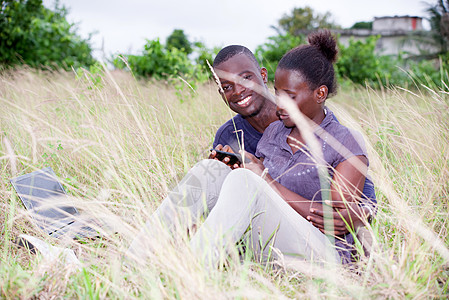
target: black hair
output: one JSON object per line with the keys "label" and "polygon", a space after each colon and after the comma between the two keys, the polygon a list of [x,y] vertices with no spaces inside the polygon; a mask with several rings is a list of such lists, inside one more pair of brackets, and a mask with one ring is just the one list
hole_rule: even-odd
{"label": "black hair", "polygon": [[308,35],[308,40],[309,44],[296,47],[285,54],[279,62],[277,68],[280,69],[293,70],[300,73],[308,84],[310,89],[314,90],[315,89],[322,85],[327,85],[329,96],[335,94],[337,89],[333,64],[337,59],[338,50],[336,40],[329,30],[322,30]]}
{"label": "black hair", "polygon": [[216,56],[213,63],[213,67],[215,67],[228,60],[236,55],[240,54],[244,54],[254,62],[256,66],[260,69],[260,66],[257,60],[254,55],[249,49],[244,46],[240,45],[229,45],[220,50],[218,54]]}

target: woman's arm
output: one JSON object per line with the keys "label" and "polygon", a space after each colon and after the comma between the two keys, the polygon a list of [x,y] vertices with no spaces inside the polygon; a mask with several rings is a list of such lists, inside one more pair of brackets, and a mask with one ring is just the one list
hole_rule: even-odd
{"label": "woman's arm", "polygon": [[[336,167],[335,174],[332,181],[331,190],[332,203],[328,203],[333,206],[334,230],[333,234],[337,235],[341,235],[349,232],[346,223],[353,229],[362,224],[366,218],[365,209],[360,207],[357,202],[363,188],[367,171],[367,160],[365,156],[354,156],[342,162]],[[301,196],[290,190],[271,178],[268,173],[263,177],[270,185],[290,206],[302,216],[310,221],[315,226],[324,232],[324,215],[322,206],[319,202],[312,201]],[[244,154],[251,159],[251,163],[245,165],[245,168],[249,169],[261,176],[265,168],[263,165],[263,159],[260,160],[250,154]]]}
{"label": "woman's arm", "polygon": [[[335,173],[331,187],[331,196],[332,202],[325,203],[333,207],[333,211],[334,225],[333,234],[338,235],[343,235],[348,233],[350,228],[353,230],[362,225],[366,222],[370,214],[369,208],[364,207],[360,207],[358,200],[364,187],[367,170],[367,158],[364,156],[354,156],[338,164],[336,168]],[[317,203],[313,203],[307,218],[315,226],[325,233],[324,224],[324,212],[321,204]]]}

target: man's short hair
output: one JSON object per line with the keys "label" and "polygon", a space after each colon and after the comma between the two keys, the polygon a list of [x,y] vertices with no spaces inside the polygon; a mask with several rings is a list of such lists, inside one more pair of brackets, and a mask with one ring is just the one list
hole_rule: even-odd
{"label": "man's short hair", "polygon": [[257,60],[254,55],[249,49],[244,46],[240,45],[230,45],[221,49],[217,55],[216,56],[213,63],[213,67],[216,67],[222,63],[239,54],[244,54],[254,62],[256,66],[260,69],[260,66]]}

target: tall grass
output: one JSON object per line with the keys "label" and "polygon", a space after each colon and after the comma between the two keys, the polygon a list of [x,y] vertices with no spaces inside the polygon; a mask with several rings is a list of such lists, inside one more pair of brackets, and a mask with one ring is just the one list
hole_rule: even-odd
{"label": "tall grass", "polygon": [[[136,265],[123,261],[123,254],[133,237],[162,200],[173,183],[199,160],[207,157],[215,132],[231,115],[219,96],[213,83],[201,85],[194,93],[186,85],[183,101],[176,94],[177,90],[162,82],[139,82],[126,73],[118,72],[99,74],[45,74],[22,70],[0,76],[0,126],[2,133],[0,147],[0,221],[2,225],[0,253],[0,284],[2,298],[52,297],[83,298],[264,298],[316,298],[321,297],[350,298],[445,298],[448,293],[449,259],[448,213],[449,185],[449,94],[421,86],[413,91],[395,88],[381,90],[345,89],[327,102],[341,122],[362,132],[368,145],[371,175],[374,181],[379,204],[378,212],[370,230],[374,238],[372,252],[369,258],[364,258],[351,270],[342,270],[337,275],[318,269],[311,270],[300,265],[290,268],[284,266],[268,267],[231,253],[227,266],[206,273],[187,249],[187,234],[180,232],[176,239],[161,235],[154,239],[154,254],[148,262]],[[100,239],[81,242],[51,240],[35,228],[9,183],[10,178],[36,170],[45,166],[52,167],[81,211],[109,223],[111,228]],[[12,242],[20,233],[27,233],[43,238],[49,242],[74,249],[83,263],[83,270],[73,270],[62,263],[47,261],[20,248]]]}

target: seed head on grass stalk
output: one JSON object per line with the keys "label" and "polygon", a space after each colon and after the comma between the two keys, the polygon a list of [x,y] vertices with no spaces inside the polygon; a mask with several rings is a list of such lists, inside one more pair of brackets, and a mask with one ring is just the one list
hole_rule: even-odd
{"label": "seed head on grass stalk", "polygon": [[[329,105],[337,114],[343,124],[351,115],[366,137],[372,173],[379,204],[379,211],[371,227],[375,243],[371,256],[367,260],[357,263],[357,273],[343,271],[331,292],[326,277],[331,272],[306,266],[282,267],[266,270],[248,259],[241,264],[233,255],[225,270],[218,270],[208,277],[193,261],[181,242],[164,244],[159,236],[154,239],[160,250],[151,263],[129,270],[123,268],[122,256],[129,242],[167,193],[160,182],[184,171],[184,155],[176,156],[183,147],[189,164],[193,164],[203,156],[215,132],[209,128],[226,121],[228,110],[215,104],[217,99],[209,96],[217,91],[210,85],[199,86],[191,106],[180,104],[173,89],[162,84],[137,82],[128,72],[111,72],[115,84],[106,77],[103,90],[90,90],[74,79],[73,74],[43,74],[25,70],[0,77],[0,102],[3,106],[0,123],[10,142],[17,159],[17,173],[21,174],[40,168],[45,163],[53,167],[62,180],[68,178],[66,187],[80,205],[100,218],[108,218],[119,227],[119,234],[108,235],[103,241],[67,244],[79,254],[87,273],[72,274],[67,282],[56,287],[52,281],[59,275],[42,276],[36,269],[40,262],[35,256],[25,255],[10,242],[18,233],[31,232],[18,202],[8,181],[12,176],[6,164],[8,153],[3,142],[0,146],[2,180],[0,185],[1,219],[8,218],[0,236],[6,243],[0,243],[0,287],[3,294],[12,298],[30,298],[48,292],[48,297],[84,298],[90,294],[106,298],[210,298],[211,294],[218,298],[312,298],[334,297],[349,298],[444,298],[448,292],[447,281],[448,269],[445,257],[449,229],[447,219],[449,149],[447,141],[448,136],[447,95],[438,91],[384,89],[383,94],[371,89],[352,88],[340,92]],[[41,154],[52,150],[46,143],[61,140],[64,148],[45,162]],[[181,138],[177,124],[181,123],[185,138]],[[119,86],[127,102],[119,95],[115,83]],[[130,108],[142,126],[140,130]],[[156,161],[160,164],[162,173],[155,166]]]}

